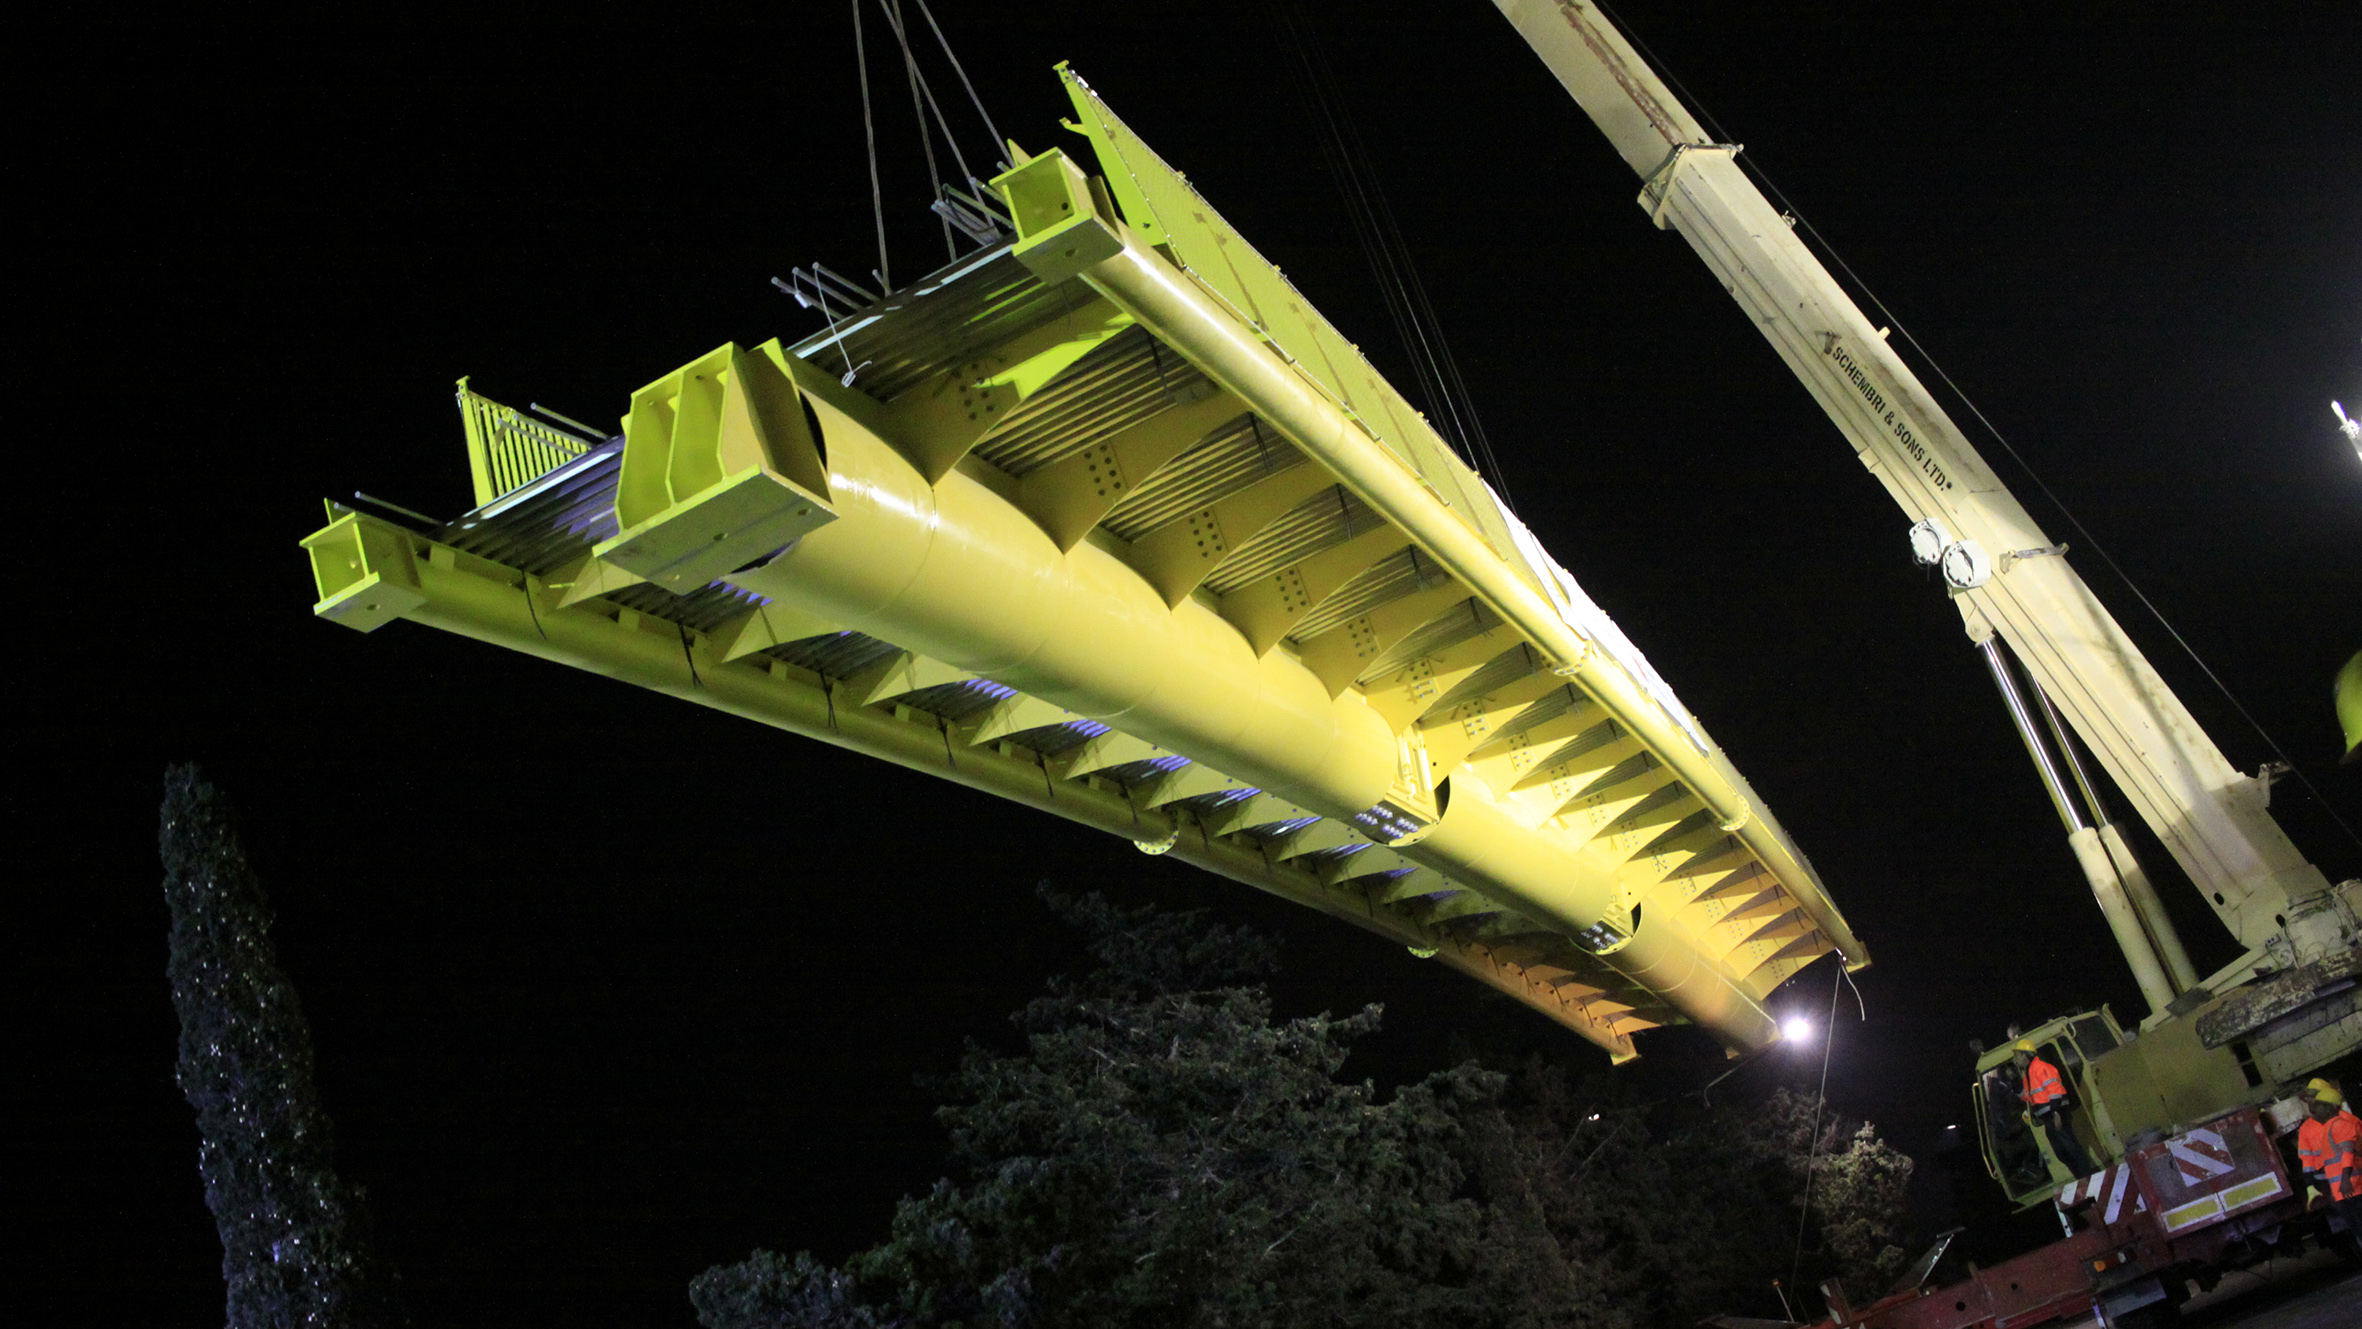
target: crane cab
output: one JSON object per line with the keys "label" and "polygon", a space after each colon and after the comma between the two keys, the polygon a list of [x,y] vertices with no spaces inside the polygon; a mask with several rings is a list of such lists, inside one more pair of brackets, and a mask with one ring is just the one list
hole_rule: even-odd
{"label": "crane cab", "polygon": [[[1978,1055],[1973,1089],[1980,1148],[1987,1171],[2020,1209],[2046,1201],[2077,1176],[2056,1156],[2043,1132],[2035,1128],[2022,1098],[2022,1087],[2014,1060],[2017,1037]],[[2058,1068],[2068,1088],[2066,1112],[2069,1127],[2090,1154],[2104,1166],[2123,1156],[2124,1147],[2096,1082],[2095,1064],[2125,1045],[2126,1037],[2108,1007],[2062,1016],[2028,1030],[2018,1037],[2035,1044],[2036,1054]]]}
{"label": "crane cab", "polygon": [[[2239,1040],[2210,1048],[2200,1029],[2205,1014],[2223,1003],[2218,999],[2128,1035],[2107,1007],[2060,1016],[2018,1035],[2035,1044],[2039,1055],[2058,1068],[2068,1088],[2067,1125],[2100,1167],[2109,1166],[2133,1149],[2241,1107],[2271,1103],[2289,1088],[2271,1077]],[[2042,1202],[2075,1177],[2053,1155],[2052,1148],[2026,1117],[2013,1061],[2015,1038],[1977,1054],[1974,1093],[1981,1151],[1988,1171],[2020,1209]]]}

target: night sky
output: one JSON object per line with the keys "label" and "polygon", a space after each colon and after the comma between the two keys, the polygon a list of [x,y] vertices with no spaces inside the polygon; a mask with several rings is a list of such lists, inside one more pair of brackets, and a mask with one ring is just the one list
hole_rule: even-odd
{"label": "night sky", "polygon": [[[611,422],[635,387],[720,343],[803,336],[818,325],[767,282],[815,259],[852,273],[876,263],[845,5],[657,11],[637,20],[94,30],[20,47],[18,210],[32,225],[16,437],[33,474],[14,686],[12,974],[21,985],[9,1209],[34,1226],[0,1302],[12,1324],[218,1325],[220,1259],[174,1064],[153,821],[166,761],[203,761],[240,803],[317,1044],[321,1091],[423,1325],[690,1325],[686,1280],[758,1246],[838,1258],[882,1236],[893,1201],[941,1172],[924,1088],[1079,951],[1033,899],[1035,881],[1213,910],[1286,932],[1285,1011],[1388,1007],[1348,1072],[1396,1084],[1474,1049],[1604,1068],[1588,1044],[1398,948],[1067,823],[774,731],[405,623],[367,637],[317,621],[298,539],[355,488],[443,517],[470,501],[451,384]],[[2362,20],[2350,3],[1688,6],[1625,0],[1622,17],[1977,402],[2089,530],[2080,534],[1981,433],[1983,449],[2240,768],[2273,754],[2088,547],[2104,545],[2300,767],[2360,825],[2362,778],[2340,768],[2329,680],[2362,639],[2362,471],[2328,407],[2362,402]],[[1906,521],[1681,240],[1647,225],[1632,176],[1488,3],[1316,8],[1316,28],[1527,522],[1644,650],[1784,821],[1876,957],[1835,1043],[1831,1095],[1921,1152],[1965,1104],[1965,1040],[2104,1000],[2131,1021],[2139,1000],[1954,610],[1905,550]],[[1054,61],[1066,59],[1407,391],[1415,386],[1315,140],[1289,42],[1263,5],[942,4],[943,23],[1002,129],[1033,151],[1065,143]],[[894,269],[907,280],[941,260],[905,85],[873,46]],[[2292,782],[2275,799],[2292,834],[2333,880],[2362,872],[2362,849]],[[1625,1074],[1650,1094],[1694,1088],[1723,1065],[1704,1038],[1668,1031]],[[2231,958],[2230,940],[2141,833],[2202,968]],[[1826,962],[1777,994],[1782,1009],[1826,1010]],[[1757,1084],[1819,1072],[1813,1055],[1742,1071]]]}

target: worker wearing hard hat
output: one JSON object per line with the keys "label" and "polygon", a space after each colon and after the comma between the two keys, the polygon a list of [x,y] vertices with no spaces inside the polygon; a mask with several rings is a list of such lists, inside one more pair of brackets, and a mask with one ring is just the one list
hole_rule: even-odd
{"label": "worker wearing hard hat", "polygon": [[2339,1082],[2321,1077],[2313,1077],[2296,1093],[2308,1113],[2319,1095],[2326,1093],[2331,1095],[2330,1101],[2341,1105],[2339,1109],[2341,1115],[2351,1118],[2355,1115],[2351,1103],[2345,1099],[2344,1092]]}
{"label": "worker wearing hard hat", "polygon": [[2299,1127],[2298,1146],[2301,1165],[2308,1180],[2326,1191],[2333,1207],[2343,1219],[2350,1239],[2362,1241],[2362,1120],[2346,1109],[2344,1094],[2325,1081],[2315,1080],[2306,1089],[2309,1119]]}
{"label": "worker wearing hard hat", "polygon": [[2099,1168],[2074,1135],[2065,1114],[2067,1090],[2063,1077],[2057,1068],[2038,1054],[2032,1040],[2021,1039],[2016,1043],[2013,1057],[2022,1081],[2022,1095],[2034,1122],[2041,1127],[2056,1157],[2077,1177],[2089,1176]]}

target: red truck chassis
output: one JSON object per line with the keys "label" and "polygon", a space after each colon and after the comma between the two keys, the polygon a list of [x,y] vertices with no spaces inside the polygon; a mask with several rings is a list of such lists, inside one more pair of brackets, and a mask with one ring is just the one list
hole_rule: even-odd
{"label": "red truck chassis", "polygon": [[2248,1107],[2223,1115],[2163,1141],[2134,1149],[2114,1166],[2066,1186],[2054,1200],[2070,1233],[2061,1240],[1946,1286],[1906,1289],[1856,1309],[1832,1283],[1830,1317],[1815,1329],[2019,1329],[2094,1312],[2111,1326],[2168,1299],[2168,1281],[2238,1266],[2269,1252],[2286,1224],[2306,1212],[2301,1191],[2293,1185],[2259,1109]]}

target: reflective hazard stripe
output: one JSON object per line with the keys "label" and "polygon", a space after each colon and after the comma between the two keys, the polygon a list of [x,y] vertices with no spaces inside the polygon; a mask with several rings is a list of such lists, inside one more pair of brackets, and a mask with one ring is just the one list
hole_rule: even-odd
{"label": "reflective hazard stripe", "polygon": [[2167,1150],[2173,1156],[2185,1184],[2196,1185],[2231,1172],[2235,1168],[2230,1152],[2219,1132],[2200,1127],[2168,1142]]}
{"label": "reflective hazard stripe", "polygon": [[2132,1169],[2129,1162],[2118,1162],[2109,1168],[2069,1183],[2057,1194],[2056,1203],[2063,1209],[2087,1202],[2093,1203],[2098,1220],[2109,1225],[2118,1222],[2128,1213],[2145,1212],[2145,1203],[2132,1183]]}
{"label": "reflective hazard stripe", "polygon": [[2111,1224],[2117,1222],[2122,1211],[2123,1202],[2130,1188],[2131,1167],[2126,1163],[2117,1163],[2106,1175],[2109,1180],[2109,1187],[2104,1209],[2104,1221]]}

